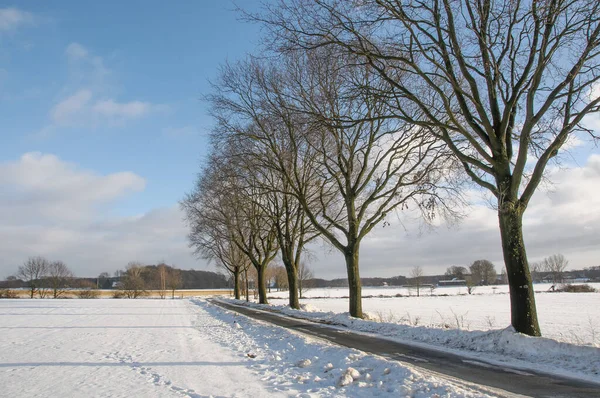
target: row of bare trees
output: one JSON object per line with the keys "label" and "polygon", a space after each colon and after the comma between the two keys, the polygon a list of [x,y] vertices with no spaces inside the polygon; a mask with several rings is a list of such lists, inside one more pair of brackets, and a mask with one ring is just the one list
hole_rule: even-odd
{"label": "row of bare trees", "polygon": [[446,277],[465,280],[476,285],[482,284],[484,285],[495,284],[497,279],[497,273],[494,264],[488,260],[483,259],[474,261],[468,268],[461,266],[454,266],[448,267],[445,273]]}
{"label": "row of bare trees", "polygon": [[[216,124],[211,155],[192,193],[182,202],[192,229],[190,240],[199,255],[217,260],[235,273],[251,264],[262,278],[266,266],[279,252],[288,272],[289,283],[295,292],[297,263],[306,244],[319,236],[332,245],[345,259],[350,291],[350,315],[362,317],[359,259],[360,244],[376,225],[388,223],[390,213],[415,210],[426,221],[440,215],[452,218],[460,198],[457,182],[464,176],[489,196],[497,211],[505,266],[510,288],[512,324],[519,333],[540,335],[531,276],[523,238],[522,217],[548,166],[572,135],[585,132],[597,138],[582,122],[586,116],[600,111],[600,17],[600,3],[596,0],[513,1],[387,0],[293,0],[276,2],[248,19],[262,24],[267,33],[264,56],[224,66],[208,98]],[[290,306],[297,308],[297,295],[290,294]],[[261,281],[260,302],[267,302]]]}
{"label": "row of bare trees", "polygon": [[372,71],[357,64],[354,55],[342,56],[321,50],[281,55],[277,61],[252,58],[235,64],[224,65],[212,93],[207,96],[216,125],[212,135],[212,152],[198,179],[195,189],[181,202],[191,228],[190,242],[200,256],[216,260],[237,279],[237,274],[252,265],[258,273],[259,302],[267,303],[264,275],[267,266],[278,254],[287,271],[291,308],[298,308],[298,267],[307,244],[320,236],[344,256],[349,284],[351,316],[362,317],[359,253],[362,241],[375,226],[386,222],[387,215],[397,210],[414,210],[427,221],[439,215],[455,217],[453,202],[460,198],[454,177],[457,164],[449,151],[430,131],[388,116],[390,107],[372,86],[385,84]]}
{"label": "row of bare trees", "polygon": [[[512,324],[517,331],[531,335],[540,335],[530,272],[524,243],[522,225],[523,215],[549,164],[561,151],[570,137],[583,132],[597,138],[594,131],[582,124],[587,116],[600,111],[600,50],[600,3],[596,0],[558,0],[536,1],[365,0],[357,1],[321,0],[291,0],[278,2],[267,7],[265,12],[247,17],[262,24],[267,30],[267,46],[278,54],[277,63],[288,63],[292,60],[319,57],[333,61],[301,66],[300,74],[278,74],[277,81],[303,87],[301,92],[279,91],[284,100],[294,102],[293,106],[277,104],[287,114],[301,102],[301,108],[329,128],[329,133],[309,139],[310,143],[319,143],[329,164],[339,164],[342,168],[326,167],[325,179],[330,178],[351,195],[344,203],[347,211],[348,240],[346,244],[330,239],[348,258],[348,267],[354,267],[352,247],[361,235],[352,210],[352,197],[361,186],[360,177],[370,176],[369,188],[386,177],[371,174],[363,166],[367,163],[353,157],[352,148],[361,147],[362,142],[346,132],[345,127],[399,125],[392,130],[403,136],[415,137],[422,147],[434,146],[436,152],[425,157],[425,162],[449,151],[475,185],[489,193],[497,209],[504,261],[510,287]],[[354,72],[343,77],[341,85],[356,84],[376,100],[361,101],[364,112],[347,114],[329,89],[338,85],[337,72],[346,70],[349,64]],[[317,78],[312,71],[333,63],[324,79]],[[272,102],[226,102],[242,110],[247,104],[266,105]],[[353,308],[352,315],[360,316],[360,308]],[[347,137],[348,141],[336,141],[337,136]],[[342,99],[356,98],[343,92]],[[302,126],[311,126],[314,120],[307,120]],[[258,117],[257,124],[262,125],[265,119]],[[244,94],[252,93],[245,84]],[[345,149],[349,156],[338,156]],[[378,144],[378,148],[394,147]]]}
{"label": "row of bare trees", "polygon": [[540,279],[544,275],[546,279],[550,279],[552,283],[556,284],[564,282],[564,273],[569,263],[565,256],[559,253],[560,254],[555,254],[545,258],[541,261],[537,262],[531,264],[531,271],[534,279]]}
{"label": "row of bare trees", "polygon": [[[22,281],[27,286],[30,298],[37,296],[41,298],[64,298],[69,290],[74,288],[87,290],[96,288],[97,285],[84,278],[80,279],[75,278],[73,273],[66,264],[61,261],[50,261],[43,257],[29,257],[19,268],[14,278]],[[118,272],[120,280],[116,287],[127,298],[137,298],[143,296],[151,289],[157,291],[161,298],[165,298],[169,291],[174,298],[174,293],[181,285],[181,271],[162,262],[156,266],[145,266],[137,262],[130,262],[124,272]]]}
{"label": "row of bare trees", "polygon": [[165,299],[169,293],[173,299],[176,291],[181,285],[181,274],[179,269],[170,266],[164,263],[160,263],[155,266],[145,266],[138,262],[130,262],[126,267],[124,272],[120,273],[122,278],[116,287],[122,292],[125,297],[134,299],[147,295],[148,290],[156,291],[161,299]]}
{"label": "row of bare trees", "polygon": [[29,290],[29,294],[32,299],[36,294],[41,298],[45,298],[50,296],[54,298],[59,298],[63,297],[68,288],[73,286],[73,274],[66,264],[61,261],[56,261],[52,262],[43,257],[32,257],[27,260],[18,269],[16,277],[27,283]]}

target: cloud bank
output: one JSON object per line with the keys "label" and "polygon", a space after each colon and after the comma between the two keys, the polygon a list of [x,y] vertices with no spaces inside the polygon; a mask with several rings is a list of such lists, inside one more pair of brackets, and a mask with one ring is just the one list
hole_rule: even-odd
{"label": "cloud bank", "polygon": [[103,175],[82,169],[53,155],[28,152],[15,161],[0,164],[0,218],[4,221],[0,227],[0,251],[3,255],[0,277],[5,277],[15,272],[27,257],[41,255],[53,260],[64,260],[78,276],[94,276],[104,271],[110,272],[124,268],[128,261],[152,263],[163,260],[188,267],[198,264],[189,253],[186,240],[187,231],[181,220],[182,216],[177,207],[153,210],[141,215],[126,217],[116,215],[114,209],[122,199],[144,190],[146,182],[142,177],[127,171]]}
{"label": "cloud bank", "polygon": [[[103,175],[79,167],[50,154],[26,153],[17,160],[0,164],[0,249],[3,254],[0,278],[12,274],[28,256],[42,255],[54,260],[63,260],[80,276],[94,276],[104,271],[111,272],[122,268],[130,261],[149,263],[164,261],[186,268],[205,268],[207,264],[192,257],[186,238],[188,231],[183,222],[183,215],[177,206],[156,209],[134,216],[120,216],[116,210],[120,201],[132,195],[142,195],[146,183],[143,177],[127,171]],[[482,205],[474,205],[460,225],[449,228],[442,225],[430,231],[421,231],[409,222],[400,223],[404,215],[390,219],[391,226],[376,228],[365,240],[361,249],[361,276],[408,275],[414,266],[422,266],[426,274],[442,273],[451,265],[468,265],[478,259],[488,259],[494,262],[498,271],[503,266],[496,212]],[[566,169],[549,169],[549,177],[554,183],[552,190],[541,190],[536,193],[525,215],[525,240],[530,260],[535,261],[555,253],[565,254],[573,269],[600,264],[600,155],[591,155],[583,166]],[[326,278],[345,277],[345,268],[342,255],[334,250],[325,250],[318,243],[310,263],[317,276]]]}

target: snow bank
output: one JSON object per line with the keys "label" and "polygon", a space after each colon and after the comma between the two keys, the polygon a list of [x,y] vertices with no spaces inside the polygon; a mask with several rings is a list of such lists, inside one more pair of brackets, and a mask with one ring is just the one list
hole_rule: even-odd
{"label": "snow bank", "polygon": [[317,311],[311,306],[303,306],[302,310],[294,310],[282,305],[271,305],[267,306],[230,299],[225,300],[235,304],[277,311],[291,316],[328,323],[335,327],[349,328],[357,332],[373,334],[404,343],[416,345],[427,345],[428,347],[456,353],[492,363],[528,370],[539,371],[583,379],[600,383],[600,349],[596,347],[571,344],[557,341],[553,339],[532,337],[517,333],[511,328],[482,331],[471,331],[449,328],[434,328],[351,318],[348,313],[323,312]]}
{"label": "snow bank", "polygon": [[[467,383],[449,381],[433,375],[426,371],[359,351],[345,348],[327,343],[322,340],[298,334],[279,327],[274,327],[208,304],[201,299],[191,301],[220,322],[221,326],[205,331],[210,335],[212,340],[233,349],[274,391],[295,394],[299,397],[366,397],[381,396],[424,397],[483,397],[496,396],[492,390]],[[235,323],[241,325],[239,329],[230,326]]]}

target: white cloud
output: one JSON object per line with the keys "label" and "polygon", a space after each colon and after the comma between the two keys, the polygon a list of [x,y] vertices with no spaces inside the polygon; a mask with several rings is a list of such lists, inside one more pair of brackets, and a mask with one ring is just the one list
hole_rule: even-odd
{"label": "white cloud", "polygon": [[80,85],[84,85],[92,88],[96,92],[104,92],[110,85],[107,79],[111,75],[111,71],[105,64],[104,59],[100,56],[94,54],[82,44],[76,42],[72,42],[66,47],[65,52],[69,64],[70,84],[75,86]]}
{"label": "white cloud", "polygon": [[126,103],[118,103],[111,99],[107,100],[103,100],[96,102],[92,109],[94,113],[110,118],[135,118],[140,117],[150,112],[153,107],[150,103],[138,101],[134,101]]}
{"label": "white cloud", "polygon": [[94,99],[94,94],[89,89],[82,89],[67,97],[55,105],[50,111],[50,117],[53,123],[57,126],[72,126],[93,127],[101,123],[120,123],[128,120],[142,117],[154,112],[159,112],[166,108],[161,105],[155,105],[148,102],[137,101],[125,102],[118,102],[113,99]]}
{"label": "white cloud", "polygon": [[79,168],[75,165],[63,161],[53,155],[37,153],[26,153],[18,161],[0,164],[0,185],[4,194],[0,199],[0,218],[4,220],[29,220],[24,224],[41,222],[46,223],[59,223],[87,219],[93,215],[92,207],[120,198],[128,193],[144,190],[146,180],[130,172],[115,173],[103,176]]}
{"label": "white cloud", "polygon": [[78,60],[85,59],[88,57],[89,53],[87,49],[85,47],[78,43],[72,43],[67,46],[67,47],[65,51],[69,60],[73,61]]}
{"label": "white cloud", "polygon": [[63,100],[53,107],[50,113],[50,115],[54,123],[61,125],[68,124],[76,117],[84,111],[88,105],[92,97],[92,93],[90,90],[82,89]]}
{"label": "white cloud", "polygon": [[[459,226],[451,228],[439,227],[430,232],[421,233],[412,223],[404,223],[406,230],[400,225],[400,221],[391,217],[392,227],[377,226],[361,245],[361,275],[366,277],[381,276],[407,275],[414,266],[421,265],[426,274],[442,273],[451,265],[469,266],[474,260],[486,258],[494,262],[498,271],[502,270],[503,262],[497,215],[495,211],[483,205],[473,205],[468,216]],[[581,268],[600,264],[600,154],[591,155],[584,166],[565,169],[554,168],[547,177],[554,182],[552,192],[538,189],[525,213],[524,222],[524,237],[530,261],[536,261],[555,253],[562,253],[569,259],[571,268]],[[313,266],[318,277],[339,277],[345,275],[343,257],[334,249],[329,255],[319,253]]]}
{"label": "white cloud", "polygon": [[16,8],[0,8],[0,32],[4,32],[13,31],[21,26],[34,23],[34,18],[32,14],[25,11],[20,10]]}
{"label": "white cloud", "polygon": [[[200,263],[192,257],[186,238],[188,230],[182,221],[183,215],[177,207],[155,209],[136,216],[115,216],[111,206],[129,193],[143,191],[145,180],[130,171],[103,175],[82,169],[53,155],[28,152],[15,162],[0,163],[0,250],[3,254],[3,263],[11,266],[1,269],[0,277],[15,272],[18,265],[30,255],[42,255],[67,262],[78,274],[92,276],[104,271],[111,272],[134,260],[150,263],[162,260],[176,264],[183,268],[198,267]],[[404,230],[397,219],[391,218],[392,227],[377,227],[361,245],[361,276],[378,276],[407,275],[412,267],[419,264],[427,274],[442,273],[451,265],[468,265],[477,259],[485,258],[494,262],[498,271],[503,267],[496,211],[481,205],[471,207],[468,217],[457,227],[450,228],[440,227],[422,234],[408,222]],[[573,269],[600,264],[600,153],[590,156],[585,165],[568,169],[552,169],[549,178],[555,183],[553,192],[538,190],[525,214],[524,224],[525,240],[530,260],[535,261],[554,253],[564,253]],[[334,249],[325,254],[318,248],[311,265],[318,277],[344,277],[345,268],[341,254]]]}
{"label": "white cloud", "polygon": [[129,121],[169,110],[168,106],[139,100],[123,101],[116,98],[115,94],[123,90],[108,81],[112,73],[105,65],[102,57],[95,55],[88,49],[79,43],[73,42],[65,48],[65,54],[69,62],[69,81],[62,89],[58,96],[59,100],[50,109],[48,115],[50,122],[41,128],[34,136],[45,139],[63,127],[94,128],[105,125],[121,125]]}
{"label": "white cloud", "polygon": [[137,260],[148,263],[164,260],[186,268],[198,265],[188,249],[186,238],[187,230],[182,221],[182,215],[177,207],[152,210],[139,216],[123,217],[112,215],[112,206],[130,193],[143,191],[146,180],[132,172],[122,172],[103,175],[82,169],[53,155],[36,153],[26,153],[17,161],[0,163],[0,249],[5,267],[0,268],[0,278],[16,272],[16,268],[29,256],[41,255],[53,260],[63,260],[80,276],[94,276],[103,271],[111,272],[122,268],[130,261]]}

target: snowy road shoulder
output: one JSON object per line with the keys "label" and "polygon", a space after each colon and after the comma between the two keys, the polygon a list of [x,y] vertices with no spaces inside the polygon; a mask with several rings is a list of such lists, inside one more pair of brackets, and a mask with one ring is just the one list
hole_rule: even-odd
{"label": "snowy road shoulder", "polygon": [[213,341],[218,342],[236,351],[270,388],[289,393],[296,391],[301,396],[341,396],[360,397],[383,396],[439,397],[479,397],[496,396],[490,391],[472,388],[466,383],[436,376],[428,372],[356,350],[344,348],[326,343],[319,339],[308,337],[277,327],[252,320],[209,304],[204,300],[198,299],[191,302],[198,306],[198,312],[208,312],[212,318],[223,323],[219,326],[207,331]]}
{"label": "snowy road shoulder", "polygon": [[528,371],[551,374],[563,377],[582,380],[600,384],[600,348],[565,343],[546,338],[534,338],[516,333],[510,328],[486,331],[468,331],[456,329],[443,329],[403,325],[352,318],[347,314],[317,311],[312,308],[308,311],[294,310],[286,306],[276,305],[262,305],[229,299],[222,299],[228,303],[277,312],[285,315],[344,327],[354,332],[376,335],[405,344],[447,352],[501,367],[513,368],[517,371]]}

